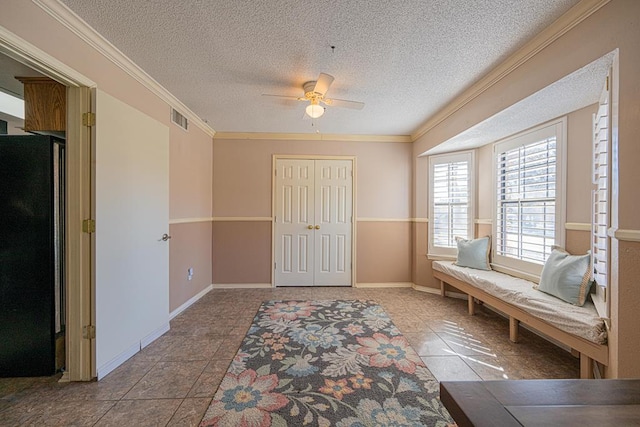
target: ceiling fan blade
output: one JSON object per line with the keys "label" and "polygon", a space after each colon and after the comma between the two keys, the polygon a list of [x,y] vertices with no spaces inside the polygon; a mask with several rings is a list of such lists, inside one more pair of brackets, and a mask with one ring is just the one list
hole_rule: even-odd
{"label": "ceiling fan blade", "polygon": [[330,75],[324,73],[320,73],[320,75],[313,90],[313,91],[322,95],[324,95],[327,91],[332,83],[334,79],[334,77]]}
{"label": "ceiling fan blade", "polygon": [[330,106],[335,107],[362,110],[365,104],[362,102],[353,101],[338,99],[326,99],[322,101]]}
{"label": "ceiling fan blade", "polygon": [[286,99],[293,100],[302,101],[306,101],[306,98],[297,97],[293,96],[287,96],[268,94],[263,94],[260,96],[267,97],[273,97]]}

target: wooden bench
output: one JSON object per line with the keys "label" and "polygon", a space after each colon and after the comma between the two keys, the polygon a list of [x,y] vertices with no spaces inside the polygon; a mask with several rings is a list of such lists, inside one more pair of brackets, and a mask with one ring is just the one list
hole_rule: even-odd
{"label": "wooden bench", "polygon": [[[542,319],[528,311],[526,306],[509,301],[492,294],[483,289],[478,287],[471,283],[437,269],[436,262],[446,266],[445,262],[434,261],[433,276],[440,280],[442,297],[446,296],[446,288],[447,284],[467,294],[468,304],[468,311],[470,315],[475,315],[475,304],[474,299],[487,304],[508,316],[509,320],[509,337],[512,342],[518,342],[519,324],[522,323],[559,342],[571,348],[574,355],[580,357],[580,377],[584,379],[594,378],[594,360],[604,365],[608,365],[609,350],[606,344],[593,341],[566,331],[547,321]],[[506,277],[512,277],[502,273],[492,272],[491,274],[502,275]],[[557,310],[561,310],[564,304],[569,304],[562,302]],[[604,329],[604,322],[601,327]]]}

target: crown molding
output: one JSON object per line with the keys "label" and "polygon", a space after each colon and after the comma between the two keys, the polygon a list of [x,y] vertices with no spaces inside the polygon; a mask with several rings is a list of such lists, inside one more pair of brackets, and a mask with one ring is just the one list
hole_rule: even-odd
{"label": "crown molding", "polygon": [[582,0],[551,24],[490,72],[457,97],[444,108],[428,119],[411,135],[411,140],[415,141],[439,124],[451,116],[512,72],[591,15],[607,4],[611,0]]}
{"label": "crown molding", "polygon": [[233,132],[217,132],[214,139],[243,140],[301,140],[306,141],[310,140],[329,141],[367,142],[386,142],[409,143],[413,142],[409,135],[362,135],[340,134],[304,133],[287,133]]}
{"label": "crown molding", "polygon": [[76,35],[133,78],[170,106],[177,110],[212,138],[217,132],[206,123],[177,98],[95,30],[65,5],[58,0],[32,0],[34,3]]}
{"label": "crown molding", "polygon": [[43,74],[67,86],[80,87],[78,86],[93,87],[97,86],[94,82],[37,47],[0,26],[0,51],[15,60],[26,65]]}

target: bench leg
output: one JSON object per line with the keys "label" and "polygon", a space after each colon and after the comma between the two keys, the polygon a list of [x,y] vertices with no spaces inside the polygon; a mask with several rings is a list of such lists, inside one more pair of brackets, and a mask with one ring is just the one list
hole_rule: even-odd
{"label": "bench leg", "polygon": [[519,339],[519,320],[511,316],[509,317],[510,335],[510,339],[513,343],[517,343]]}
{"label": "bench leg", "polygon": [[440,292],[442,297],[445,297],[446,295],[445,291],[446,283],[442,280],[440,280]]}
{"label": "bench leg", "polygon": [[474,298],[470,295],[468,295],[468,311],[469,315],[475,315],[475,307]]}
{"label": "bench leg", "polygon": [[593,370],[594,366],[593,364],[594,360],[582,353],[580,355],[580,379],[593,379],[594,377]]}

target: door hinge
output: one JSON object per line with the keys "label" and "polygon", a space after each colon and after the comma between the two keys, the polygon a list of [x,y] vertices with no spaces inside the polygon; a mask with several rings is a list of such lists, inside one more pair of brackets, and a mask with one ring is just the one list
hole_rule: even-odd
{"label": "door hinge", "polygon": [[95,339],[96,337],[96,333],[95,326],[93,325],[88,325],[83,327],[82,333],[83,339]]}
{"label": "door hinge", "polygon": [[84,126],[89,126],[87,127],[95,126],[96,118],[96,114],[91,112],[87,112],[82,114],[82,122]]}
{"label": "door hinge", "polygon": [[277,268],[276,266],[278,265],[274,262],[274,270],[278,269]]}
{"label": "door hinge", "polygon": [[609,91],[609,76],[607,76],[606,79],[606,91]]}
{"label": "door hinge", "polygon": [[277,176],[277,169],[274,169],[274,176]]}
{"label": "door hinge", "polygon": [[82,221],[82,231],[85,233],[95,233],[96,229],[96,225],[95,220],[90,219],[86,219]]}

